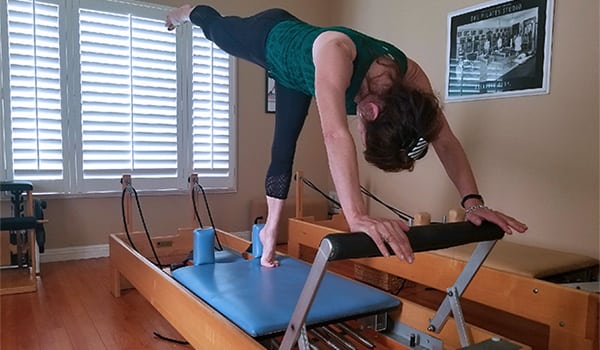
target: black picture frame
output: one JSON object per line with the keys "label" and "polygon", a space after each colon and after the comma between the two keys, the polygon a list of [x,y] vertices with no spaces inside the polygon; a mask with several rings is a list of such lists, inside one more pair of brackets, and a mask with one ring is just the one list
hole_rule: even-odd
{"label": "black picture frame", "polygon": [[452,12],[448,16],[447,46],[446,93],[445,98],[447,102],[541,94],[549,93],[549,82],[554,0],[495,0]]}

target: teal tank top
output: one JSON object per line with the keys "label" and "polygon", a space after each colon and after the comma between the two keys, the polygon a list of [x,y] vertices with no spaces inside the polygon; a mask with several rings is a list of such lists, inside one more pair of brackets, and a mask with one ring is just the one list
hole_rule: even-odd
{"label": "teal tank top", "polygon": [[406,73],[407,59],[404,53],[393,45],[345,27],[319,27],[295,20],[287,20],[275,25],[267,37],[266,48],[266,54],[269,76],[288,88],[298,90],[311,96],[315,96],[314,79],[314,68],[312,52],[313,43],[317,36],[326,31],[336,31],[341,32],[349,36],[357,48],[357,56],[354,62],[353,73],[350,84],[346,92],[345,102],[348,115],[356,114],[356,106],[354,99],[370,66],[378,57],[387,56],[398,63],[402,74]]}

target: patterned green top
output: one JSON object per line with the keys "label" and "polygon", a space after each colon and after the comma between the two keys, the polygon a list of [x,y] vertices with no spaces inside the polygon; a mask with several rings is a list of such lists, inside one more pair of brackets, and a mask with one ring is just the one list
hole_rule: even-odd
{"label": "patterned green top", "polygon": [[356,105],[353,99],[357,94],[363,79],[373,61],[382,56],[387,56],[398,62],[403,75],[406,71],[407,65],[407,59],[404,53],[394,46],[390,44],[345,27],[317,27],[297,20],[286,20],[276,25],[269,33],[266,44],[266,51],[269,75],[281,84],[289,88],[298,90],[311,96],[315,96],[314,79],[314,67],[312,53],[313,42],[318,35],[326,31],[337,31],[348,35],[354,43],[357,49],[357,56],[354,62],[354,67],[350,85],[346,92],[346,107],[348,115],[356,114]]}

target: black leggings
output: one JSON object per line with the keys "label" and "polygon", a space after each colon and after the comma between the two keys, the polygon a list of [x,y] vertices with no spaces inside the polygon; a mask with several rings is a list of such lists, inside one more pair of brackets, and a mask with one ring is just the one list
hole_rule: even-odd
{"label": "black leggings", "polygon": [[[209,6],[201,5],[194,8],[190,15],[190,19],[192,23],[201,27],[206,37],[229,54],[247,60],[267,69],[266,54],[266,40],[271,29],[278,23],[282,21],[296,18],[287,11],[280,9],[271,9],[249,17],[222,16],[215,10]],[[271,151],[271,162],[267,172],[265,183],[266,194],[271,197],[282,199],[287,198],[289,190],[297,141],[305,120],[312,97],[299,91],[283,86],[276,81],[276,106],[274,135]]]}

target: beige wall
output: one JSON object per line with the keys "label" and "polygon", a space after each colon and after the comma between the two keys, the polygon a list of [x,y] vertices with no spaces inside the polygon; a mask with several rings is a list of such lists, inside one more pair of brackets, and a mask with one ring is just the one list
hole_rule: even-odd
{"label": "beige wall", "polygon": [[[527,234],[509,238],[522,243],[575,252],[597,257],[599,253],[599,37],[599,8],[597,0],[556,0],[555,6],[550,93],[545,95],[446,104],[445,111],[452,128],[462,142],[471,160],[481,192],[490,206],[522,219],[530,228]],[[473,0],[448,1],[426,0],[379,0],[375,2],[363,0],[335,0],[333,21],[353,27],[394,43],[423,66],[440,96],[444,95],[447,13],[479,3]],[[438,220],[460,200],[455,189],[446,176],[435,154],[431,152],[413,173],[385,174],[361,163],[362,179],[381,198],[410,212],[428,211]],[[374,205],[371,210],[375,214],[390,215]]]}
{"label": "beige wall", "polygon": [[[555,9],[550,93],[546,95],[446,104],[446,114],[453,129],[462,142],[471,160],[480,188],[490,206],[510,213],[526,222],[531,227],[527,234],[509,238],[523,243],[598,256],[599,216],[599,105],[599,45],[598,0],[556,0]],[[306,20],[320,24],[330,23],[347,25],[394,43],[421,64],[430,77],[434,88],[443,95],[445,69],[447,13],[474,4],[479,1],[397,0],[311,0],[295,1],[277,1],[277,6],[287,8]],[[217,226],[230,231],[248,229],[249,200],[263,196],[263,184],[273,126],[273,116],[263,113],[264,71],[240,60],[238,67],[238,193],[209,195]],[[361,162],[361,179],[374,193],[390,203],[409,212],[430,211],[437,220],[460,201],[456,191],[445,175],[435,155],[432,151],[413,173],[385,174]],[[108,232],[122,231],[119,197],[76,199],[48,199],[48,248],[53,248],[106,243]],[[188,196],[148,196],[142,194],[141,198],[151,235],[170,233],[174,228],[191,224],[191,211]],[[320,187],[329,190],[330,182],[317,117],[313,106],[300,141],[296,166]],[[272,1],[208,1],[226,14],[246,15],[271,6]],[[371,211],[378,215],[391,215],[373,204]],[[169,1],[174,7],[185,2]]]}

